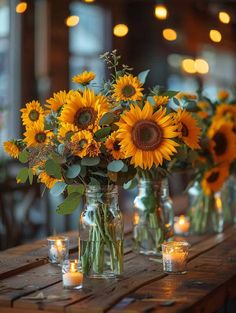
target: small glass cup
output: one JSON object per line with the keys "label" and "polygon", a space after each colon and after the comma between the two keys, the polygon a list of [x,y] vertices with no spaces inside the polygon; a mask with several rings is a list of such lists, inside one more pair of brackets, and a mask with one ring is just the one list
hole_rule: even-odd
{"label": "small glass cup", "polygon": [[73,260],[67,259],[69,260],[65,260],[62,265],[62,273],[63,287],[66,289],[81,289],[83,286],[83,275],[81,266],[79,264],[78,260]]}
{"label": "small glass cup", "polygon": [[187,242],[177,241],[173,241],[171,242],[167,242],[162,244],[163,268],[163,269],[165,273],[174,274],[185,274],[187,270],[187,261],[189,252],[190,244]]}
{"label": "small glass cup", "polygon": [[64,236],[55,236],[47,238],[48,244],[48,249],[49,259],[50,263],[57,264],[61,264],[64,260],[68,259],[69,253],[69,238]]}

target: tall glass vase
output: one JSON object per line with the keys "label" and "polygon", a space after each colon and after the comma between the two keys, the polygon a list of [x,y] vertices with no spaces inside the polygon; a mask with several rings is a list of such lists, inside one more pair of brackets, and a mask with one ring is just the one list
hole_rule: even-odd
{"label": "tall glass vase", "polygon": [[191,233],[198,234],[202,234],[210,232],[220,233],[223,232],[224,226],[224,214],[222,206],[222,200],[220,192],[213,193],[209,195],[204,194],[203,190],[197,182],[194,186],[189,189],[189,195],[190,205],[189,214],[191,226]]}
{"label": "tall glass vase", "polygon": [[121,274],[123,270],[123,218],[118,205],[118,188],[116,185],[101,189],[96,186],[88,186],[86,192],[86,199],[84,209],[81,214],[79,226],[79,257],[82,267],[83,273],[91,278],[113,278]]}
{"label": "tall glass vase", "polygon": [[134,222],[133,239],[135,252],[147,255],[154,255],[160,253],[162,243],[173,235],[173,207],[172,202],[169,197],[168,185],[167,180],[156,180],[156,181],[145,179],[140,179],[138,189],[138,194],[134,201]]}
{"label": "tall glass vase", "polygon": [[222,199],[222,203],[224,214],[225,221],[229,223],[233,223],[236,224],[236,174],[231,174],[228,179],[223,186],[221,192]]}

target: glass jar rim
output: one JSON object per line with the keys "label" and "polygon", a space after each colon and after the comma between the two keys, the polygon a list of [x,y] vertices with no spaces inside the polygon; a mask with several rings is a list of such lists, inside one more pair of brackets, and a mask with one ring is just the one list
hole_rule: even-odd
{"label": "glass jar rim", "polygon": [[170,242],[166,242],[162,243],[162,246],[165,247],[169,247],[173,246],[178,247],[186,247],[190,248],[191,247],[190,243],[189,243],[186,241],[168,241]]}
{"label": "glass jar rim", "polygon": [[49,241],[55,241],[60,240],[65,241],[69,241],[69,237],[61,235],[57,236],[58,235],[54,235],[49,237],[48,236],[47,241],[51,242]]}

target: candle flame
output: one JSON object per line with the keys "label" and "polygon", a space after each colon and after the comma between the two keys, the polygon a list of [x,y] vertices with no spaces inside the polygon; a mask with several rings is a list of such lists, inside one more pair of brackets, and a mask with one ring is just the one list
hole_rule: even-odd
{"label": "candle flame", "polygon": [[181,224],[181,225],[185,223],[186,221],[186,219],[184,215],[180,215],[179,218],[179,224]]}
{"label": "candle flame", "polygon": [[70,272],[74,273],[77,272],[77,262],[75,261],[73,262],[71,262],[70,267]]}

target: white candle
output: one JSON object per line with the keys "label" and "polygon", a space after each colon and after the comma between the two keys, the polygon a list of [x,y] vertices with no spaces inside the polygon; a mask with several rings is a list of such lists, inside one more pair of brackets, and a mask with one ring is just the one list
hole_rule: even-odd
{"label": "white candle", "polygon": [[82,288],[83,278],[83,273],[79,271],[78,266],[78,261],[76,260],[67,260],[63,263],[62,272],[63,284],[64,288],[69,288],[73,289],[74,288],[78,289]]}
{"label": "white candle", "polygon": [[188,233],[190,227],[190,223],[189,218],[188,218],[183,215],[178,216],[180,217],[175,218],[176,220],[174,224],[174,228],[175,234],[184,234]]}

